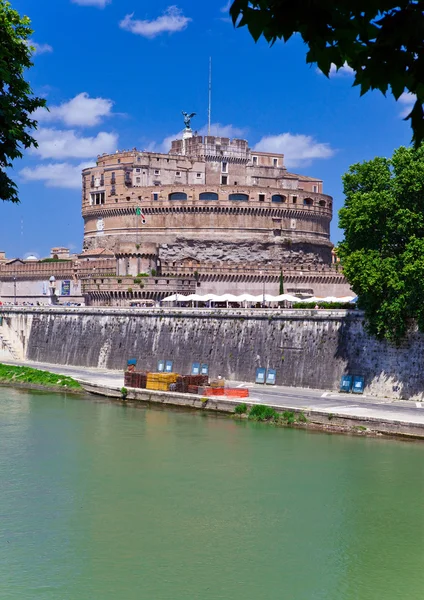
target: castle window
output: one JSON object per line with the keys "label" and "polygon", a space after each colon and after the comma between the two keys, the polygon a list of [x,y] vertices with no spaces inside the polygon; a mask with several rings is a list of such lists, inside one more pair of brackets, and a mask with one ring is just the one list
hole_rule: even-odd
{"label": "castle window", "polygon": [[218,200],[218,195],[217,193],[209,192],[204,192],[199,194],[199,200],[211,200],[215,201]]}
{"label": "castle window", "polygon": [[201,173],[197,173],[197,178],[201,178]]}
{"label": "castle window", "polygon": [[247,194],[239,193],[234,193],[229,195],[229,200],[236,201],[247,201],[249,200],[249,196]]}
{"label": "castle window", "polygon": [[187,194],[182,192],[173,192],[168,195],[168,199],[171,200],[187,200]]}
{"label": "castle window", "polygon": [[140,173],[140,168],[136,168],[136,173]]}
{"label": "castle window", "polygon": [[303,200],[303,204],[308,206],[312,206],[313,204],[313,200],[310,198],[306,198]]}
{"label": "castle window", "polygon": [[282,195],[278,194],[277,195],[273,195],[271,199],[273,201],[271,202],[281,203],[285,203],[286,201],[286,197]]}
{"label": "castle window", "polygon": [[260,202],[264,202],[265,200],[265,194],[259,194],[259,200]]}
{"label": "castle window", "polygon": [[222,173],[228,173],[228,163],[225,161],[223,161],[221,167],[222,165]]}
{"label": "castle window", "polygon": [[106,203],[105,202],[105,193],[103,192],[97,192],[99,193],[94,193],[90,195],[90,204],[94,205],[98,205]]}
{"label": "castle window", "polygon": [[140,177],[136,177],[136,183],[139,184],[140,184],[141,180],[141,178]]}
{"label": "castle window", "polygon": [[176,171],[176,175],[177,177],[181,177],[181,172],[180,171]]}
{"label": "castle window", "polygon": [[141,160],[140,156],[137,157],[137,162],[140,162]]}
{"label": "castle window", "polygon": [[221,177],[221,185],[227,185],[228,181],[228,177],[223,175]]}
{"label": "castle window", "polygon": [[116,182],[115,176],[115,172],[112,172],[111,177],[111,183],[113,186]]}
{"label": "castle window", "polygon": [[325,207],[326,206],[326,202],[324,200],[320,200],[319,202],[319,206],[321,207]]}
{"label": "castle window", "polygon": [[258,163],[258,158],[257,156],[253,156],[252,159],[253,165],[255,165],[255,167]]}
{"label": "castle window", "polygon": [[279,159],[275,158],[273,160],[273,166],[276,167],[278,166],[278,160]]}
{"label": "castle window", "polygon": [[296,204],[297,202],[297,196],[293,196],[292,201],[293,204]]}
{"label": "castle window", "polygon": [[153,199],[154,201],[158,201],[159,195],[158,193],[153,193]]}
{"label": "castle window", "polygon": [[316,193],[318,192],[318,186],[314,185],[313,188],[313,192]]}
{"label": "castle window", "polygon": [[154,172],[155,175],[160,175],[160,170],[157,170],[157,168]]}
{"label": "castle window", "polygon": [[121,159],[118,159],[117,163],[118,162],[119,165],[121,163]]}

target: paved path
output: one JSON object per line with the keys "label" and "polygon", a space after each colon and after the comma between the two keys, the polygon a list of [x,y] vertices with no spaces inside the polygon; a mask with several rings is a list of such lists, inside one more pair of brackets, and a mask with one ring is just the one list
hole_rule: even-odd
{"label": "paved path", "polygon": [[[278,405],[290,408],[305,410],[316,410],[332,414],[337,414],[355,417],[371,417],[380,419],[424,424],[424,406],[420,403],[408,401],[394,401],[389,399],[349,394],[342,394],[332,391],[277,386],[269,387],[249,383],[237,382],[229,382],[233,387],[238,385],[250,388],[250,402]],[[73,377],[81,381],[114,387],[122,387],[124,383],[123,372],[118,371],[85,367],[53,365],[46,363],[38,363],[26,361],[25,365]],[[16,365],[23,364],[16,361],[3,361],[4,363]]]}

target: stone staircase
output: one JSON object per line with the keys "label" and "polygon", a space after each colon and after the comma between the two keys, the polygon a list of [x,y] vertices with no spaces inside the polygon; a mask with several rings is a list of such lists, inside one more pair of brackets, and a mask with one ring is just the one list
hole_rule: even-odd
{"label": "stone staircase", "polygon": [[8,353],[14,360],[18,361],[22,359],[22,357],[20,354],[12,344],[4,335],[1,331],[0,333],[0,351],[2,351]]}

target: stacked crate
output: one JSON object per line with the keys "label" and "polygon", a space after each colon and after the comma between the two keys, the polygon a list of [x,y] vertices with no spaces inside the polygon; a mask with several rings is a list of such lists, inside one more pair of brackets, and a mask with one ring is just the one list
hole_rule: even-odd
{"label": "stacked crate", "polygon": [[124,383],[125,387],[139,388],[146,389],[146,383],[147,375],[145,372],[133,371],[126,371],[124,375]]}
{"label": "stacked crate", "polygon": [[187,375],[185,376],[179,376],[176,383],[176,391],[182,393],[197,393],[199,387],[204,387],[202,386],[208,385],[208,375]]}
{"label": "stacked crate", "polygon": [[174,373],[147,373],[146,388],[151,390],[168,391],[170,384],[177,383],[178,375]]}

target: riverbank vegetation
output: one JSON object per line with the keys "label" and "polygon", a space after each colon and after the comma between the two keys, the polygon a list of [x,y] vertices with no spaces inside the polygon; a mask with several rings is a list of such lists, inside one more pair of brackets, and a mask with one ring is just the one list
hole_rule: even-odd
{"label": "riverbank vegetation", "polygon": [[307,419],[303,412],[302,412],[297,415],[291,411],[286,411],[281,414],[271,407],[261,404],[253,405],[249,410],[246,403],[241,403],[235,407],[235,414],[241,417],[246,417],[250,420],[262,422],[270,422],[291,425],[297,423],[307,423]]}
{"label": "riverbank vegetation", "polygon": [[62,375],[23,366],[15,366],[0,364],[0,383],[17,384],[21,384],[37,386],[49,388],[69,389],[74,391],[78,391],[82,390],[81,385],[73,378]]}

